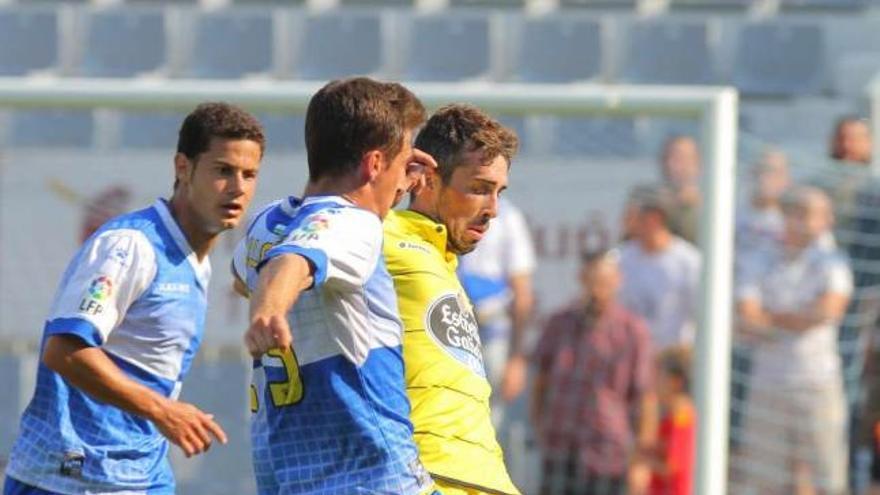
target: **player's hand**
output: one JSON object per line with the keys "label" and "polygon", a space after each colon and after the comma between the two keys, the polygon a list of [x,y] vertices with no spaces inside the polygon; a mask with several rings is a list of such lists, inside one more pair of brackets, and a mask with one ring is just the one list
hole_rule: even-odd
{"label": "player's hand", "polygon": [[426,185],[427,179],[427,174],[428,170],[436,170],[438,167],[436,160],[429,154],[414,147],[413,152],[413,156],[407,167],[407,175],[410,181],[408,192],[416,194]]}
{"label": "player's hand", "polygon": [[224,431],[213,419],[213,415],[205,413],[191,404],[168,399],[163,405],[159,413],[152,419],[161,433],[171,442],[182,449],[187,458],[207,451],[215,439],[226,445],[228,440]]}
{"label": "player's hand", "polygon": [[514,355],[507,362],[501,384],[501,397],[505,402],[509,402],[517,398],[522,392],[525,387],[527,378],[528,364],[524,355]]}
{"label": "player's hand", "polygon": [[290,347],[292,343],[291,331],[287,320],[286,315],[257,315],[252,318],[251,324],[244,337],[246,347],[253,358],[258,359],[264,354],[270,350],[276,348],[286,349]]}

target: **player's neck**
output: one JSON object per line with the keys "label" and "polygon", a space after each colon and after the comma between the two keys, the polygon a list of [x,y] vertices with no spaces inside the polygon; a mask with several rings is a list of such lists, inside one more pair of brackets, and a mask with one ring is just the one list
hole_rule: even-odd
{"label": "player's neck", "polygon": [[373,212],[379,215],[379,208],[371,189],[367,185],[352,177],[346,177],[344,178],[328,178],[310,182],[307,186],[305,192],[305,196],[340,196],[347,200],[356,206]]}
{"label": "player's neck", "polygon": [[193,210],[183,197],[178,195],[173,195],[169,203],[171,214],[177,223],[187,240],[190,247],[196,255],[199,261],[202,261],[210,252],[219,237],[219,233],[210,232],[206,232],[200,225],[194,214]]}

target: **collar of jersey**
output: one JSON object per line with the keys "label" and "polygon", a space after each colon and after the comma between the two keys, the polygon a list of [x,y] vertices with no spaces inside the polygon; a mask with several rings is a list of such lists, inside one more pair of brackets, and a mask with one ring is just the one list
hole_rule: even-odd
{"label": "collar of jersey", "polygon": [[307,196],[302,199],[300,206],[306,206],[312,204],[326,202],[336,204],[341,206],[358,207],[358,206],[341,196],[337,195],[313,195],[311,196]]}
{"label": "collar of jersey", "polygon": [[208,255],[200,262],[185,236],[179,225],[172,215],[166,200],[159,198],[153,205],[163,223],[180,250],[188,260],[203,287],[207,287],[211,269]]}
{"label": "collar of jersey", "polygon": [[416,235],[423,240],[433,245],[444,258],[447,263],[456,263],[457,257],[452,253],[447,251],[447,228],[442,224],[421,213],[410,210],[395,211],[395,213],[407,230]]}

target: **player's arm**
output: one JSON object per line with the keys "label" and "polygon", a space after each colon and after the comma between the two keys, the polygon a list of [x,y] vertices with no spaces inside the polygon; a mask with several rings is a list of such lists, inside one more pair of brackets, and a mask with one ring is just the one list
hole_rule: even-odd
{"label": "player's arm", "polygon": [[43,363],[75,387],[99,401],[152,421],[167,439],[182,449],[187,457],[207,451],[212,443],[212,436],[225,445],[227,438],[221,427],[207,414],[190,404],[169,399],[128,377],[107,355],[101,348],[91,346],[74,334],[54,334],[47,339],[42,356]]}
{"label": "player's arm", "polygon": [[273,348],[287,349],[292,343],[291,331],[287,319],[287,314],[301,293],[313,285],[315,271],[311,263],[302,255],[290,253],[271,258],[260,270],[257,287],[251,296],[250,311],[250,326],[245,335],[245,341],[248,351],[253,357],[258,358]]}

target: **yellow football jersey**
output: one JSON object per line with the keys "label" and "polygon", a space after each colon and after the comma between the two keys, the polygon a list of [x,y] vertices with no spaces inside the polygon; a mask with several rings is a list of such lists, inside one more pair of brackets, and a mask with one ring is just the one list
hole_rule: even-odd
{"label": "yellow football jersey", "polygon": [[413,211],[391,211],[384,221],[384,256],[398,295],[399,308],[404,326],[403,350],[407,390],[412,408],[411,419],[422,462],[438,482],[447,481],[477,493],[516,495],[520,494],[509,477],[490,417],[489,400],[491,389],[485,377],[478,328],[471,306],[456,275],[457,257],[447,250],[447,234],[445,226]]}

